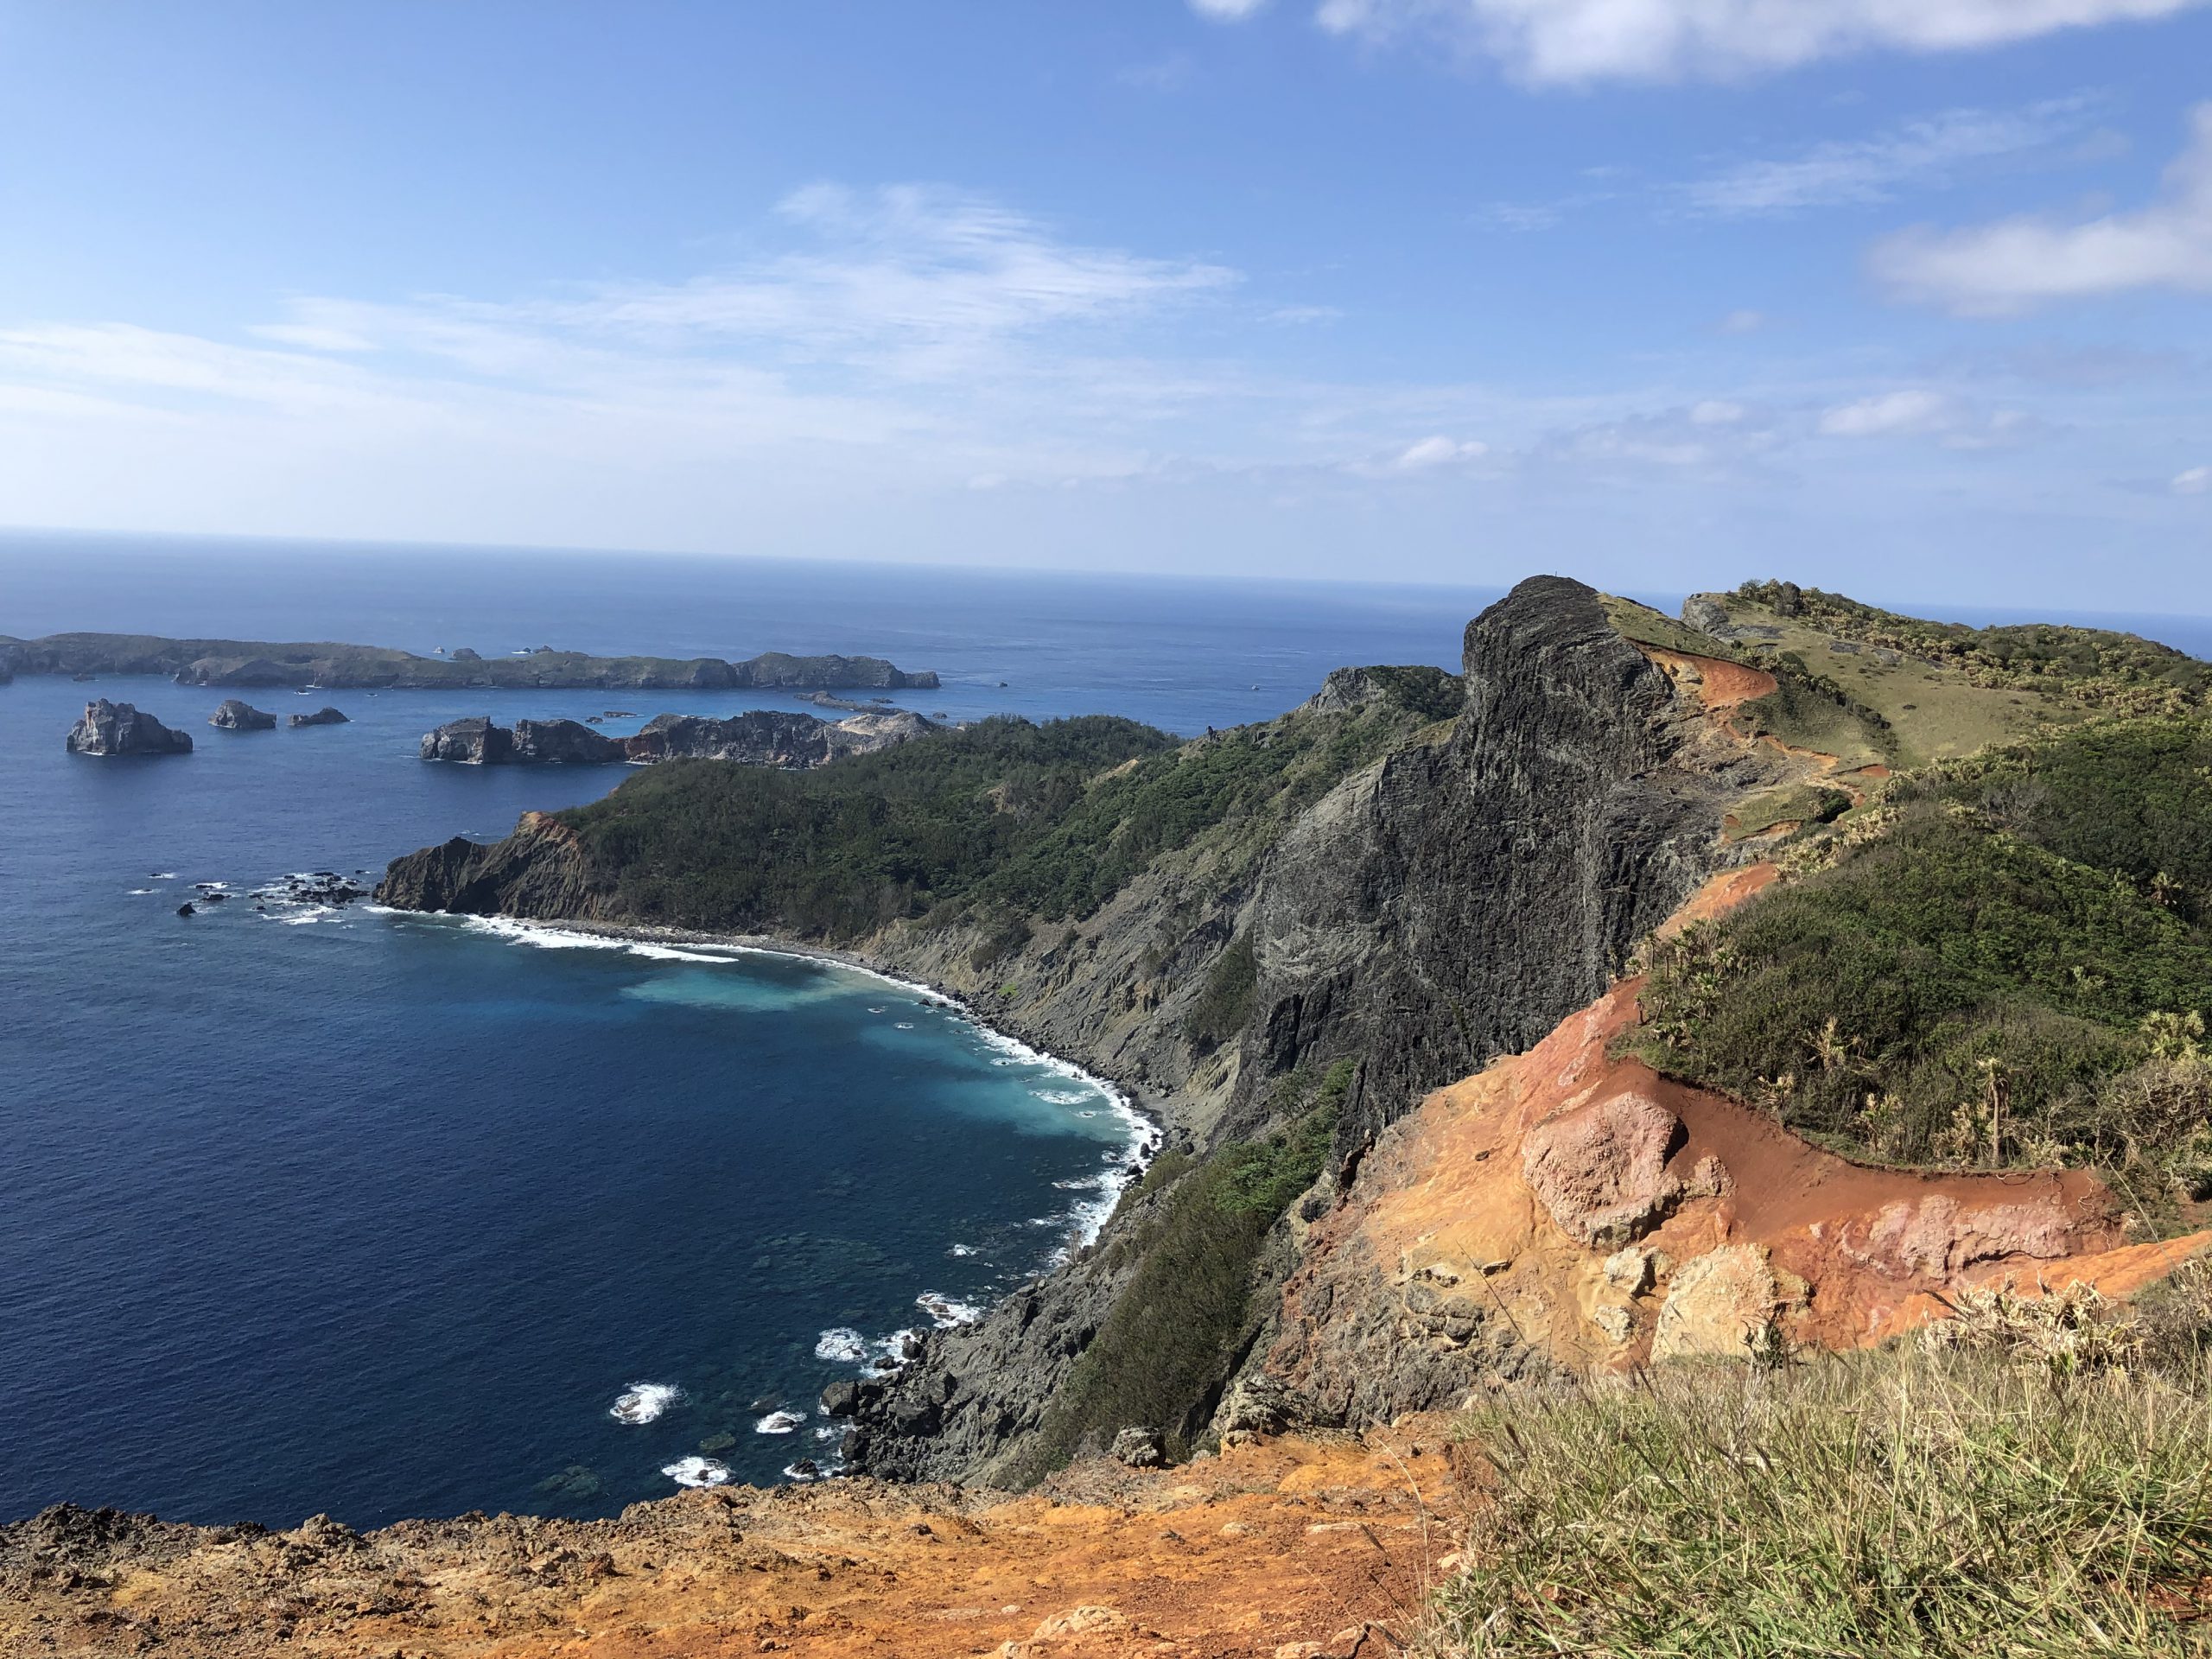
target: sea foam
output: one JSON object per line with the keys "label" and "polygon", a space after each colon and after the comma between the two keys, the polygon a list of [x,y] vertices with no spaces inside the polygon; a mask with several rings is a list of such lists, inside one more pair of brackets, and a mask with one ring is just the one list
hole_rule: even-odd
{"label": "sea foam", "polygon": [[632,1382],[609,1408],[609,1415],[625,1424],[639,1425],[652,1422],[683,1397],[681,1389],[675,1384],[645,1382]]}
{"label": "sea foam", "polygon": [[691,1488],[706,1488],[728,1484],[732,1473],[727,1465],[713,1459],[695,1455],[687,1457],[663,1467],[661,1472],[681,1486]]}
{"label": "sea foam", "polygon": [[833,1327],[821,1332],[814,1349],[816,1357],[833,1363],[858,1363],[866,1358],[868,1344],[860,1332],[850,1327]]}
{"label": "sea foam", "polygon": [[755,1432],[763,1434],[789,1434],[805,1421],[805,1413],[785,1409],[772,1412],[756,1421],[754,1427]]}

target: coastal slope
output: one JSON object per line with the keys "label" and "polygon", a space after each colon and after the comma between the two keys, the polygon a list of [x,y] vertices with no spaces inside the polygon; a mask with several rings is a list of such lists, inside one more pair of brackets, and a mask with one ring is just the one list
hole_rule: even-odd
{"label": "coastal slope", "polygon": [[[1573,1311],[1567,1325],[1497,1319],[1483,1264],[1450,1259],[1425,1279],[1352,1219],[1386,1205],[1430,1153],[1393,1126],[1508,1055],[1552,1052],[1559,1032],[1608,1007],[1601,1047],[1627,1045],[1694,1084],[1726,1053],[1732,1088],[1780,1079],[1811,1107],[1852,1088],[1853,1032],[1821,1031],[1789,996],[1758,1048],[1684,1036],[1684,1009],[1709,1023],[1739,1005],[1699,990],[1783,950],[1714,957],[1715,930],[1848,889],[1925,818],[1890,804],[1902,763],[2086,728],[2107,709],[2183,720],[2203,689],[2190,660],[2124,636],[2066,633],[2024,667],[2012,639],[1953,631],[1915,655],[1840,601],[1771,584],[1694,600],[1676,620],[1555,576],[1526,581],[1468,626],[1462,671],[1343,670],[1292,715],[1179,745],[1123,722],[990,723],[781,781],[679,766],[488,846],[459,841],[394,861],[381,892],[396,906],[744,934],[844,950],[954,991],[985,1019],[1120,1082],[1167,1127],[1164,1152],[1093,1245],[961,1330],[934,1335],[912,1364],[856,1402],[848,1461],[897,1478],[1023,1484],[1141,1426],[1177,1458],[1248,1425],[1376,1422],[1487,1384],[1671,1351],[1675,1275],[1771,1304],[1729,1338],[1849,1346],[1898,1324],[1832,1314],[1839,1306],[1924,1309],[1990,1263],[2005,1270],[2120,1248],[2111,1195],[2088,1175],[2051,1190],[2064,1215],[1982,1229],[1969,1203],[1925,1222],[1923,1257],[1839,1274],[1744,1211],[1738,1164],[1855,1194],[1822,1228],[1879,1217],[1899,1192],[1842,1175],[1796,1136],[1695,1141],[1734,1101],[1655,1074],[1624,1094],[1646,1192],[1640,1219],[1563,1244],[1520,1162],[1529,1146],[1560,1140],[1568,1163],[1624,1156],[1609,1106],[1582,1140],[1541,1122],[1565,1097],[1497,1136],[1484,1179],[1434,1201],[1518,1217],[1491,1268],[1522,1262],[1524,1301]],[[2174,1001],[2193,969],[2189,925],[2111,918],[2158,974],[2101,978],[2099,1019],[2064,1039],[2109,1071],[2142,1046],[2109,1034]],[[2009,842],[1949,817],[1957,889],[1929,906],[1891,880],[1916,951],[1945,953]],[[1926,1014],[2049,1046],[2000,1011],[2041,992],[1999,973],[1958,984],[1959,1013]],[[2059,874],[2037,929],[2061,926],[2083,881]],[[1643,1246],[1643,1268],[1607,1259],[1663,1225],[1703,1242]],[[1659,938],[1674,939],[1651,990],[1623,979]],[[2145,778],[2191,777],[2186,733]],[[1974,1077],[1977,1054],[2011,1076],[1998,1034],[1955,1062]],[[1869,957],[1869,987],[1916,970]],[[2164,904],[2195,889],[2162,871]],[[1808,1070],[1807,1043],[1838,1051]]]}

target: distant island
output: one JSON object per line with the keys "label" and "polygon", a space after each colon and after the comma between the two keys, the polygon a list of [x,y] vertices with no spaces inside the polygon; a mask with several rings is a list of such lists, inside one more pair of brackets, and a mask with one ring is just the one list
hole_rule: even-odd
{"label": "distant island", "polygon": [[935,671],[906,671],[880,658],[767,652],[737,663],[713,658],[599,657],[546,647],[488,658],[465,646],[445,655],[426,657],[391,648],[323,642],[285,643],[70,632],[29,640],[0,634],[0,679],[16,674],[165,675],[181,684],[217,687],[319,687],[333,689],[572,689],[730,690],[935,689],[941,683]]}

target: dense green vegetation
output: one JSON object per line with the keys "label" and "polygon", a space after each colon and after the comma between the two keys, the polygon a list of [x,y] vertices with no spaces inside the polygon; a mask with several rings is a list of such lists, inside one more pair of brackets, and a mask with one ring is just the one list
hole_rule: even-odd
{"label": "dense green vegetation", "polygon": [[1459,1432],[1490,1468],[1459,1575],[1441,1588],[1423,1652],[1433,1659],[1576,1655],[1589,1659],[1874,1655],[1957,1659],[1998,1656],[2212,1654],[2212,1508],[2202,1464],[2212,1427],[2204,1353],[2208,1285],[2201,1262],[2184,1284],[2130,1319],[2089,1296],[2023,1305],[2000,1297],[1974,1298],[1952,1340],[1762,1372],[1662,1370],[1628,1387],[1516,1397],[1470,1415]]}
{"label": "dense green vegetation", "polygon": [[1832,860],[1737,912],[1655,948],[1644,1000],[1643,1052],[1662,1068],[1770,1106],[1792,1125],[1851,1148],[1892,1159],[1969,1164],[2075,1158],[2126,1173],[2150,1208],[2212,1186],[2212,1065],[2200,1051],[2205,1016],[2212,1012],[2212,933],[2205,924],[2212,856],[2212,736],[2202,723],[2154,721],[2107,723],[1897,781],[1887,803],[1827,842]]}
{"label": "dense green vegetation", "polygon": [[1240,1033],[1250,1015],[1256,995],[1257,972],[1255,950],[1249,935],[1234,940],[1217,959],[1185,1021],[1185,1036],[1201,1052],[1217,1048]]}
{"label": "dense green vegetation", "polygon": [[620,908],[640,919],[731,930],[769,927],[834,942],[855,940],[892,921],[927,916],[973,920],[984,934],[976,950],[979,969],[1020,948],[1033,920],[1087,915],[1159,857],[1209,836],[1225,881],[1248,870],[1288,817],[1346,775],[1433,722],[1440,687],[1457,684],[1434,670],[1377,671],[1387,695],[1341,712],[1303,712],[1186,743],[1128,721],[1098,715],[1037,724],[1002,716],[798,773],[712,761],[678,761],[639,773],[602,801],[564,813],[600,868],[614,874]]}
{"label": "dense green vegetation", "polygon": [[1235,1143],[1196,1163],[1179,1154],[1157,1160],[1137,1198],[1160,1193],[1161,1201],[1135,1226],[1114,1229],[1105,1250],[1138,1264],[1128,1285],[1054,1397],[1016,1478],[1027,1484],[1065,1464],[1086,1440],[1107,1443],[1122,1427],[1142,1426],[1160,1431],[1170,1457],[1179,1460],[1191,1452],[1254,1327],[1254,1274],[1268,1231],[1325,1166],[1339,1108],[1353,1074],[1353,1061],[1339,1059],[1319,1077],[1296,1072],[1279,1084],[1274,1109],[1290,1126],[1265,1140]]}
{"label": "dense green vegetation", "polygon": [[2212,701],[2212,665],[2135,635],[2050,623],[1978,627],[1904,616],[1815,588],[1773,581],[1745,582],[1735,596],[1847,639],[1963,668],[1975,682],[1987,686],[2030,689],[2053,687],[2100,706],[2126,712],[2177,712]]}

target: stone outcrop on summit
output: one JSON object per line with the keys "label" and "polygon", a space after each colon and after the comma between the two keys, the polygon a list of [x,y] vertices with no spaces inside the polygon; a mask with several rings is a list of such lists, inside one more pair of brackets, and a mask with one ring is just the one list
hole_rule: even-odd
{"label": "stone outcrop on summit", "polygon": [[188,734],[168,728],[150,714],[143,713],[130,703],[115,703],[103,698],[87,703],[83,716],[67,735],[67,749],[73,753],[105,757],[188,753],[194,744]]}

